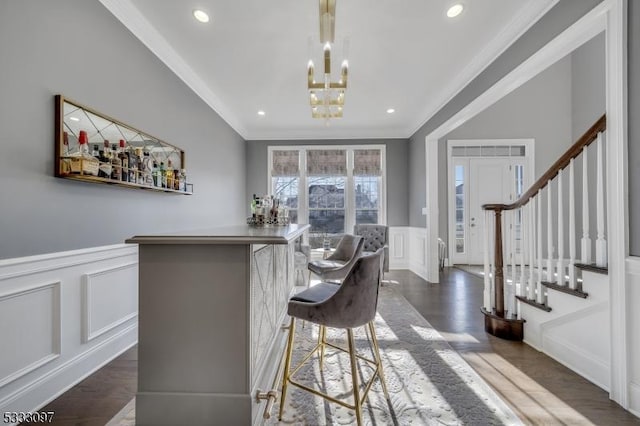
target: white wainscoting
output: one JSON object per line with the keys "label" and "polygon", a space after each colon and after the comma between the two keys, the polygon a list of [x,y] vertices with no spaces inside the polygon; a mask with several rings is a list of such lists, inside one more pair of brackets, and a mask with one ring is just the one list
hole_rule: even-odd
{"label": "white wainscoting", "polygon": [[122,244],[14,259],[0,260],[0,384],[0,412],[15,411],[33,411],[43,406],[137,342],[137,267],[138,261],[137,246]]}
{"label": "white wainscoting", "polygon": [[640,417],[640,361],[640,335],[637,330],[640,330],[640,310],[636,308],[640,305],[640,257],[627,257],[626,262],[627,280],[626,278],[627,298],[627,330],[629,330],[628,337],[628,351],[627,358],[629,365],[628,369],[629,391],[629,405],[628,409],[635,415]]}
{"label": "white wainscoting", "polygon": [[410,269],[410,249],[409,244],[411,232],[411,228],[406,226],[389,227],[389,270],[406,269]]}
{"label": "white wainscoting", "polygon": [[399,226],[389,227],[389,246],[390,258],[389,265],[390,269],[408,269],[426,280],[427,276],[426,247],[426,243],[427,235],[426,228]]}

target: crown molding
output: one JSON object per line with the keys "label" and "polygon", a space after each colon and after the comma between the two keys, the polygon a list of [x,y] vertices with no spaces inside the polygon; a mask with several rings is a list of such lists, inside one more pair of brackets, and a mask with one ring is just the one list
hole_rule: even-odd
{"label": "crown molding", "polygon": [[407,137],[411,137],[439,111],[487,68],[491,64],[553,7],[557,4],[560,0],[538,0],[531,2],[509,23],[483,50],[472,59],[470,63],[435,96],[433,101],[428,104],[418,117],[414,124],[406,129]]}
{"label": "crown molding", "polygon": [[315,128],[306,129],[276,130],[262,130],[255,132],[249,131],[245,140],[276,140],[280,141],[289,140],[319,140],[326,139],[337,140],[360,139],[408,139],[404,128],[393,127],[383,128],[363,128],[359,127],[355,128],[339,128],[330,126],[321,129]]}
{"label": "crown molding", "polygon": [[247,131],[238,118],[231,112],[208,86],[164,38],[129,0],[98,0],[108,10],[136,37],[197,95],[210,107],[230,126],[246,140]]}

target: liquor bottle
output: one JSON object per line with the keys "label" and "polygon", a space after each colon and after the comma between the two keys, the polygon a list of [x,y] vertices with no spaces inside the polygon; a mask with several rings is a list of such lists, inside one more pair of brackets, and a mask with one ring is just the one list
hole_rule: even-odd
{"label": "liquor bottle", "polygon": [[148,186],[154,186],[152,175],[152,167],[150,155],[148,151],[143,151],[143,158],[142,162],[144,166],[143,171],[143,183]]}
{"label": "liquor bottle", "polygon": [[178,189],[181,191],[186,191],[187,186],[185,185],[187,184],[186,179],[186,171],[185,169],[181,169],[180,174],[180,184]]}
{"label": "liquor bottle", "polygon": [[126,145],[124,140],[120,139],[119,144],[120,150],[119,148],[118,158],[120,159],[121,169],[121,180],[129,182],[129,158],[126,152]]}
{"label": "liquor bottle", "polygon": [[160,182],[159,176],[159,172],[158,165],[156,161],[154,161],[153,164],[152,172],[153,186],[155,187],[159,187],[160,185],[159,180]]}
{"label": "liquor bottle", "polygon": [[110,178],[112,171],[111,158],[109,145],[109,141],[105,139],[104,143],[103,150],[100,151],[99,159],[100,163],[99,168],[99,172],[98,176],[105,178]]}
{"label": "liquor bottle", "polygon": [[111,162],[112,168],[111,175],[111,179],[116,180],[121,180],[121,161],[118,155],[117,145],[113,144],[111,147]]}
{"label": "liquor bottle", "polygon": [[135,151],[132,147],[127,147],[126,154],[128,158],[129,168],[129,182],[133,183],[137,183],[138,173],[138,164],[137,157]]}
{"label": "liquor bottle", "polygon": [[158,174],[159,172],[159,180],[160,182],[159,187],[164,188],[168,187],[167,186],[165,168],[164,162],[160,163]]}
{"label": "liquor bottle", "polygon": [[99,161],[89,153],[88,142],[88,137],[86,131],[81,130],[78,137],[79,147],[79,151],[70,155],[72,159],[71,165],[72,173],[92,175],[97,177],[99,168]]}
{"label": "liquor bottle", "polygon": [[174,181],[173,189],[175,190],[179,190],[180,186],[180,170],[175,168],[173,174],[174,172],[173,183]]}
{"label": "liquor bottle", "polygon": [[165,172],[166,176],[166,188],[171,189],[175,188],[174,187],[174,174],[171,160],[169,158]]}

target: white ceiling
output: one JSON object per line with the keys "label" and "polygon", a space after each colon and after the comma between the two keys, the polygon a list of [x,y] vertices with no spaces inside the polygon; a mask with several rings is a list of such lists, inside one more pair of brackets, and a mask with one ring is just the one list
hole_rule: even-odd
{"label": "white ceiling", "polygon": [[[320,79],[322,47],[319,42],[318,0],[188,0],[100,0],[106,7],[237,131],[246,139],[406,138],[410,136],[549,8],[555,0],[461,0],[467,6],[461,15],[452,19],[446,17],[446,9],[455,2],[450,0],[338,0],[336,10],[336,48],[333,57],[333,79],[337,80],[342,54],[343,40],[348,39],[349,79],[343,118],[326,121],[312,118],[306,89],[308,60],[313,58],[316,65],[316,79]],[[207,11],[212,19],[207,25],[196,22],[191,13],[196,7]],[[387,108],[395,108],[395,114],[386,114]],[[258,116],[257,110],[265,110],[266,116]]]}

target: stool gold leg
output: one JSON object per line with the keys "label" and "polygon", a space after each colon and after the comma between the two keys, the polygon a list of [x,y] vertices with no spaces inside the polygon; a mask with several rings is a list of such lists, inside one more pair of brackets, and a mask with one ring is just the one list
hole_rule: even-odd
{"label": "stool gold leg", "polygon": [[320,325],[319,328],[318,344],[319,346],[319,365],[320,371],[323,371],[323,362],[325,349],[326,335],[326,328],[324,325]]}
{"label": "stool gold leg", "polygon": [[360,426],[362,425],[362,411],[361,402],[359,396],[358,374],[357,365],[356,350],[354,341],[353,330],[351,329],[347,329],[348,339],[348,345],[351,364],[351,369],[353,389],[354,404],[356,413],[357,425]]}
{"label": "stool gold leg", "polygon": [[295,319],[296,318],[292,317],[290,323],[289,332],[286,350],[286,355],[284,368],[283,375],[281,396],[278,419],[282,421],[282,416],[284,408],[287,388],[289,380],[290,366],[291,362],[291,358],[293,350],[294,337],[295,333]]}
{"label": "stool gold leg", "polygon": [[370,330],[375,355],[375,359],[378,368],[378,372],[386,399],[390,401],[385,377],[377,338],[375,330],[374,321],[370,321],[368,325]]}

